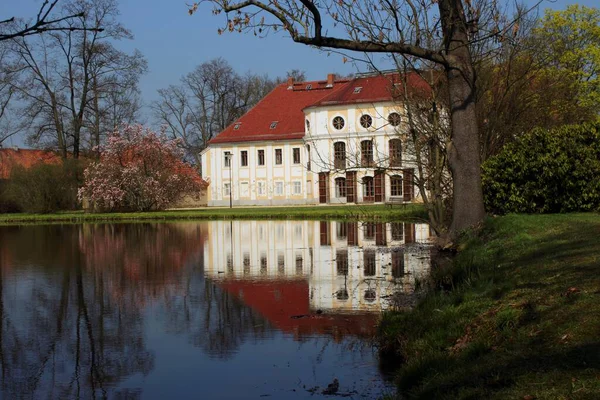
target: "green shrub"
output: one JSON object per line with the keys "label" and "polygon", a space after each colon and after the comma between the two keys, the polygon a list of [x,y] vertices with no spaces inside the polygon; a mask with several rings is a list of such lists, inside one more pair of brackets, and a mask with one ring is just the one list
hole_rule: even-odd
{"label": "green shrub", "polygon": [[19,207],[11,198],[8,191],[8,180],[0,180],[0,214],[5,213],[13,213],[21,211]]}
{"label": "green shrub", "polygon": [[515,142],[506,146],[498,155],[487,160],[483,166],[483,183],[486,208],[490,212],[501,214],[513,212],[518,213],[552,213],[578,211],[591,211],[600,209],[600,122],[578,125],[570,125],[549,130],[543,129],[536,129],[520,138]]}
{"label": "green shrub", "polygon": [[20,211],[34,213],[47,213],[65,210],[73,210],[78,208],[77,191],[83,180],[83,168],[80,161],[74,160],[68,160],[59,165],[38,164],[28,169],[21,167],[16,167],[12,170],[11,177],[8,183],[5,195],[7,199],[18,207]]}

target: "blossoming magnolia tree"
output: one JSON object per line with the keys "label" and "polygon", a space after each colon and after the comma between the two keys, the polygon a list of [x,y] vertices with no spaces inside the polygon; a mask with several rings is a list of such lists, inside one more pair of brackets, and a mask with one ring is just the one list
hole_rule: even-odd
{"label": "blossoming magnolia tree", "polygon": [[85,185],[79,189],[78,195],[81,202],[85,199],[91,203],[95,209],[104,211],[121,210],[146,211],[164,209],[186,195],[199,195],[206,185],[194,169],[182,161],[183,154],[176,140],[169,140],[164,133],[157,133],[140,125],[131,125],[113,133],[108,138],[106,144],[100,150],[100,160],[90,165],[84,172]]}

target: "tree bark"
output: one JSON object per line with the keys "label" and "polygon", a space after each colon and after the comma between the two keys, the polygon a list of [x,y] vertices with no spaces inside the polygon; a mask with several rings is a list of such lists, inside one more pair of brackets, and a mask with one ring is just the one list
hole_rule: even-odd
{"label": "tree bark", "polygon": [[440,0],[439,6],[445,43],[449,61],[446,69],[449,91],[452,134],[448,151],[449,165],[453,178],[453,212],[450,233],[453,238],[465,229],[475,226],[482,222],[485,215],[481,182],[481,168],[479,139],[476,112],[476,92],[475,82],[476,78],[469,47],[469,43],[465,18],[461,0]]}

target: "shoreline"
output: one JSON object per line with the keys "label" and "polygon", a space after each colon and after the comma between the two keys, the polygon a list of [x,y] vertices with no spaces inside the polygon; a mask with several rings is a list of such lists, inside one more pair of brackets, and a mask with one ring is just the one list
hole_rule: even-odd
{"label": "shoreline", "polygon": [[0,226],[57,223],[88,223],[173,221],[214,220],[263,220],[267,219],[278,220],[339,220],[356,221],[369,220],[387,222],[400,220],[405,221],[426,222],[426,213],[424,207],[419,204],[391,207],[384,205],[360,205],[273,207],[208,208],[187,209],[174,209],[162,211],[141,212],[89,213],[83,211],[65,212],[46,214],[27,214],[23,213],[7,214],[0,214]]}

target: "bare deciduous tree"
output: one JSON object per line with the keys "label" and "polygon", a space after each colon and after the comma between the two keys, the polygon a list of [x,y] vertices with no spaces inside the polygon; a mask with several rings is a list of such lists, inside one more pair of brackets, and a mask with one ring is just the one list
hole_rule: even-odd
{"label": "bare deciduous tree", "polygon": [[190,157],[200,166],[200,151],[206,147],[209,140],[246,112],[274,87],[274,83],[266,77],[249,73],[244,76],[239,75],[224,59],[218,58],[202,64],[181,79],[181,83],[158,91],[160,99],[152,104],[155,118],[159,124],[166,126],[168,132],[172,137],[181,139],[183,146]]}
{"label": "bare deciduous tree", "polygon": [[12,84],[26,105],[22,118],[31,122],[34,131],[30,136],[31,143],[48,145],[57,148],[65,158],[70,149],[77,159],[87,140],[92,145],[98,144],[100,139],[99,133],[102,126],[101,117],[105,116],[112,100],[119,99],[119,93],[136,92],[139,76],[146,71],[146,63],[140,53],[128,55],[114,48],[110,41],[132,38],[131,33],[118,22],[118,3],[114,0],[73,0],[64,4],[60,11],[64,15],[76,15],[64,23],[73,27],[82,27],[86,29],[62,30],[39,34],[34,38],[16,38],[12,40],[13,58],[11,70],[14,74],[19,74],[19,80]]}

